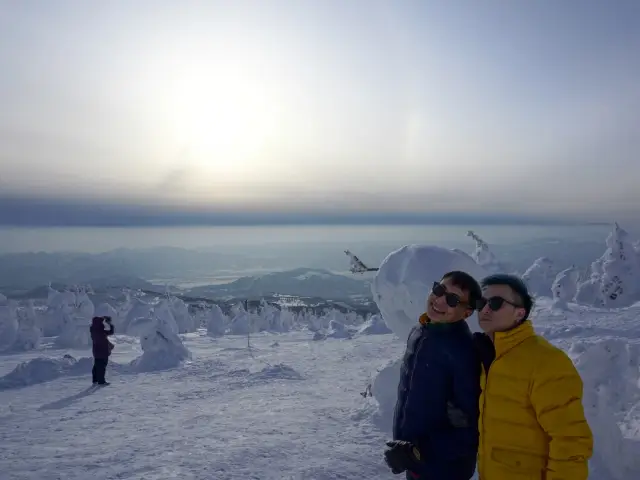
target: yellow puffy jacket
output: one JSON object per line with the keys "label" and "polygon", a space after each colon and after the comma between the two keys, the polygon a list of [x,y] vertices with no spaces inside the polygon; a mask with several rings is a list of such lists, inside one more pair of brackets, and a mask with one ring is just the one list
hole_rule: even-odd
{"label": "yellow puffy jacket", "polygon": [[585,418],[582,402],[583,386],[581,378],[570,358],[563,352],[535,333],[529,320],[511,331],[496,333],[494,338],[495,358],[488,369],[483,365],[481,377],[480,417],[479,421],[480,441],[478,456],[478,470],[480,480],[583,480],[588,478],[588,461],[592,454],[593,444],[592,432]]}

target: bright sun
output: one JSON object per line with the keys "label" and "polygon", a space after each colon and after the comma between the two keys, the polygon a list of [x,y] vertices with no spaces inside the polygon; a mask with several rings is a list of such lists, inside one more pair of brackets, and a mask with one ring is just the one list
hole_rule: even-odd
{"label": "bright sun", "polygon": [[164,82],[162,103],[166,106],[164,110],[166,116],[164,120],[171,143],[189,151],[189,159],[209,174],[236,177],[247,174],[256,169],[265,170],[264,158],[261,154],[275,131],[273,100],[269,95],[265,86],[247,66],[230,60],[212,63],[182,60],[172,68]]}

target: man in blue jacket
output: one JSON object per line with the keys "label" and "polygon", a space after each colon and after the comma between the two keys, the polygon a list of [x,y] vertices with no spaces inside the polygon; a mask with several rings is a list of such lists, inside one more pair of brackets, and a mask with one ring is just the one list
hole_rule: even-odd
{"label": "man in blue jacket", "polygon": [[386,443],[385,459],[394,474],[405,472],[408,479],[444,480],[469,480],[475,472],[479,433],[478,426],[480,383],[480,369],[471,331],[465,320],[473,313],[477,301],[482,295],[481,288],[475,279],[465,272],[454,271],[445,274],[441,281],[435,283],[427,300],[427,309],[410,333],[402,363],[393,424],[393,441]]}

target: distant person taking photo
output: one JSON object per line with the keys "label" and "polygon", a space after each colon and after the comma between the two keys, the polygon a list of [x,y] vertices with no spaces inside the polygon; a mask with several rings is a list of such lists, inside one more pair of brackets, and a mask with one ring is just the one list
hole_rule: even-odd
{"label": "distant person taking photo", "polygon": [[114,346],[108,339],[109,336],[114,334],[114,328],[111,317],[106,316],[104,317],[93,317],[90,329],[94,361],[94,365],[92,370],[93,382],[94,385],[110,385],[105,379],[106,369],[108,363],[108,359]]}

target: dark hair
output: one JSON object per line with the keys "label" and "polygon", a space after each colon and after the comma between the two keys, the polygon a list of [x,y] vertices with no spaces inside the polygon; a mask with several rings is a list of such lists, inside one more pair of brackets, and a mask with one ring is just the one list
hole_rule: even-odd
{"label": "dark hair", "polygon": [[452,284],[458,287],[463,291],[468,292],[469,300],[469,304],[472,309],[475,309],[477,301],[481,298],[482,294],[481,288],[479,284],[472,276],[465,272],[459,271],[452,271],[445,274],[441,280],[450,279]]}
{"label": "dark hair", "polygon": [[483,279],[481,282],[482,288],[492,285],[505,285],[511,288],[511,289],[520,299],[522,305],[525,310],[525,314],[522,321],[525,321],[528,317],[533,307],[534,302],[532,297],[528,290],[527,286],[521,278],[515,275],[507,274],[493,274]]}

